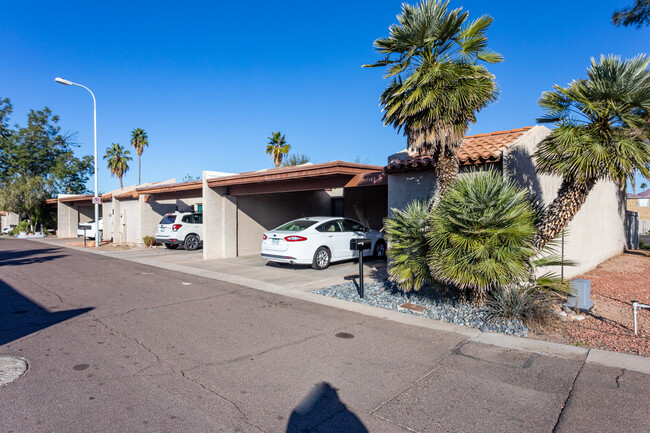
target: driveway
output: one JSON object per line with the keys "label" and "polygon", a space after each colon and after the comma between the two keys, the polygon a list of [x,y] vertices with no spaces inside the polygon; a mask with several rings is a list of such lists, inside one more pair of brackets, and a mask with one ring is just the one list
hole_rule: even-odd
{"label": "driveway", "polygon": [[646,431],[650,382],[648,375],[630,369],[605,367],[585,361],[585,353],[578,350],[555,356],[494,346],[464,335],[408,325],[207,278],[31,241],[2,239],[0,249],[0,355],[24,357],[29,363],[27,374],[0,388],[0,409],[3,431],[125,432],[156,431],[292,432],[521,431]]}

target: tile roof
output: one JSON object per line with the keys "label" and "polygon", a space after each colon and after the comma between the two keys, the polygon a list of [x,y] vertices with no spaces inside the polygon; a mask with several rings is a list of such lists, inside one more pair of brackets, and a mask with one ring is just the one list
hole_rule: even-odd
{"label": "tile roof", "polygon": [[[522,128],[475,135],[465,137],[457,154],[461,166],[480,165],[486,163],[497,162],[501,160],[501,152],[507,147],[512,144],[524,135],[528,131],[534,127],[532,126]],[[412,156],[405,159],[392,162],[387,165],[384,169],[386,172],[407,171],[434,167],[435,160],[430,155],[423,155],[421,156]]]}

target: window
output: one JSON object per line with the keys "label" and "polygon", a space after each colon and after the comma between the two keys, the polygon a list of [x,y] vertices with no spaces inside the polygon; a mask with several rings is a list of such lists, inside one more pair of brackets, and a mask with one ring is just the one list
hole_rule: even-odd
{"label": "window", "polygon": [[316,221],[310,220],[294,220],[279,227],[274,230],[281,231],[301,231],[312,226],[312,225],[316,224]]}
{"label": "window", "polygon": [[174,214],[168,214],[170,215],[165,215],[161,221],[160,224],[172,224],[174,223],[176,219],[176,215]]}
{"label": "window", "polygon": [[359,223],[353,220],[347,219],[345,219],[343,223],[345,231],[352,231],[359,232],[357,231],[365,232],[368,230],[366,227]]}
{"label": "window", "polygon": [[650,203],[650,199],[639,199],[638,202],[638,206],[641,207],[649,207]]}
{"label": "window", "polygon": [[196,213],[198,214],[193,214],[193,219],[195,224],[202,224],[202,214],[200,213]]}
{"label": "window", "polygon": [[193,222],[192,215],[185,215],[184,217],[183,215],[181,222],[185,223],[189,223]]}
{"label": "window", "polygon": [[322,224],[317,227],[316,230],[320,232],[342,232],[343,230],[339,220],[332,220],[334,221],[329,221]]}

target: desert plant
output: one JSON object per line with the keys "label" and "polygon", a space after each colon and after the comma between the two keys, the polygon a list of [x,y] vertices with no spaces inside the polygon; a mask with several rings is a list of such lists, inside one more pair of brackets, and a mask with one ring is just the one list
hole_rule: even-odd
{"label": "desert plant", "polygon": [[430,154],[434,159],[440,194],[452,184],[460,166],[455,155],[470,125],[476,121],[476,113],[497,99],[498,93],[494,77],[482,63],[494,64],[503,61],[503,56],[488,49],[486,33],[493,20],[490,16],[482,16],[470,22],[468,13],[460,8],[449,10],[449,1],[437,0],[422,0],[416,5],[402,4],[402,13],[397,16],[398,23],[390,26],[389,36],[377,39],[374,43],[376,51],[384,55],[382,59],[364,67],[387,67],[385,78],[394,78],[380,96],[384,124],[393,126],[406,135],[408,148],[418,152]]}
{"label": "desert plant", "polygon": [[645,178],[650,177],[650,143],[648,143],[650,102],[650,57],[640,55],[630,60],[624,60],[616,56],[601,56],[599,61],[592,59],[591,66],[587,71],[588,78],[573,81],[567,87],[555,86],[553,91],[544,92],[538,103],[547,113],[537,121],[557,125],[551,134],[540,143],[535,155],[537,173],[561,176],[562,182],[556,198],[548,207],[545,215],[538,227],[535,244],[540,248],[560,233],[569,223],[577,213],[598,181],[609,180],[622,184],[638,170]]}
{"label": "desert plant", "polygon": [[482,303],[487,292],[528,278],[530,274],[530,262],[536,252],[532,242],[535,232],[535,212],[527,197],[525,190],[517,188],[512,182],[504,180],[500,174],[494,171],[462,175],[440,200],[437,206],[429,213],[427,240],[430,248],[429,263],[432,276],[437,280],[454,286],[467,292],[468,297],[478,304]]}
{"label": "desert plant", "polygon": [[552,303],[552,297],[549,293],[533,283],[526,283],[495,288],[488,293],[486,300],[485,305],[488,310],[488,317],[492,320],[507,320],[518,319],[528,326],[542,325],[548,322],[551,316],[551,312],[550,307]]}
{"label": "desert plant", "polygon": [[145,246],[150,247],[154,246],[156,243],[155,237],[153,236],[144,236],[143,239]]}
{"label": "desert plant", "polygon": [[419,290],[423,285],[432,281],[428,264],[428,248],[425,235],[427,228],[427,202],[416,200],[407,205],[404,210],[392,209],[392,216],[384,220],[385,232],[388,243],[387,256],[389,260],[388,269],[389,278],[401,289],[406,291],[413,290]]}

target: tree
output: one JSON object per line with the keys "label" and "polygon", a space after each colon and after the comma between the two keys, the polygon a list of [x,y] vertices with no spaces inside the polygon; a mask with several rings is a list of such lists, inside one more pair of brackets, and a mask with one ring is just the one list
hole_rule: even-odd
{"label": "tree", "polygon": [[537,228],[536,244],[539,249],[563,230],[579,210],[598,180],[612,180],[624,186],[627,177],[637,170],[647,179],[650,174],[650,146],[648,142],[650,102],[650,72],[648,68],[649,60],[644,54],[629,60],[623,60],[616,56],[601,56],[600,61],[591,60],[591,66],[587,71],[588,78],[573,81],[566,87],[555,86],[553,91],[544,92],[538,103],[547,112],[538,122],[557,124],[552,134],[541,142],[535,155],[536,167],[539,173],[557,175],[563,178],[556,198],[546,210]]}
{"label": "tree", "polygon": [[124,149],[124,147],[117,143],[112,143],[112,148],[107,148],[106,153],[103,158],[107,161],[107,167],[110,171],[112,176],[117,176],[120,183],[120,189],[124,188],[122,180],[123,176],[129,169],[128,162],[132,160],[130,155],[130,151]]}
{"label": "tree", "polygon": [[633,25],[638,28],[650,25],[650,0],[636,0],[634,6],[616,11],[611,18],[615,26],[631,26]]}
{"label": "tree", "polygon": [[285,135],[281,134],[281,132],[272,132],[272,136],[268,137],[269,141],[266,150],[266,154],[270,156],[273,160],[275,168],[279,168],[282,163],[283,157],[288,154],[291,146],[286,143]]}
{"label": "tree", "polygon": [[27,126],[11,128],[9,124],[9,117],[13,111],[9,99],[0,99],[0,208],[16,213],[31,220],[33,224],[48,220],[50,211],[45,205],[44,200],[58,193],[67,193],[80,194],[86,192],[86,183],[93,167],[93,156],[76,157],[74,153],[74,134],[61,134],[57,116],[47,107],[42,110],[32,110],[27,114]]}
{"label": "tree", "polygon": [[144,147],[149,145],[148,140],[148,135],[144,130],[140,128],[135,128],[131,133],[131,144],[136,150],[138,157],[139,170],[138,177],[138,184],[141,184],[141,156],[143,153]]}
{"label": "tree", "polygon": [[397,17],[399,23],[390,26],[390,36],[374,41],[375,50],[386,55],[383,59],[364,67],[388,67],[386,78],[394,78],[380,97],[384,124],[393,126],[407,135],[407,147],[421,154],[429,154],[434,158],[440,193],[444,192],[454,180],[459,168],[456,154],[471,123],[476,121],[476,113],[497,99],[498,93],[493,75],[479,62],[498,63],[504,59],[501,55],[488,50],[486,32],[492,21],[492,17],[484,16],[468,24],[468,13],[459,8],[448,12],[448,1],[436,0],[423,0],[416,6],[402,4],[402,14]]}
{"label": "tree", "polygon": [[643,191],[644,190],[646,189],[648,185],[644,182],[645,183],[641,183],[640,187]]}
{"label": "tree", "polygon": [[305,164],[310,162],[310,158],[307,155],[303,154],[292,154],[288,156],[287,160],[282,162],[282,167],[296,166],[299,165]]}

